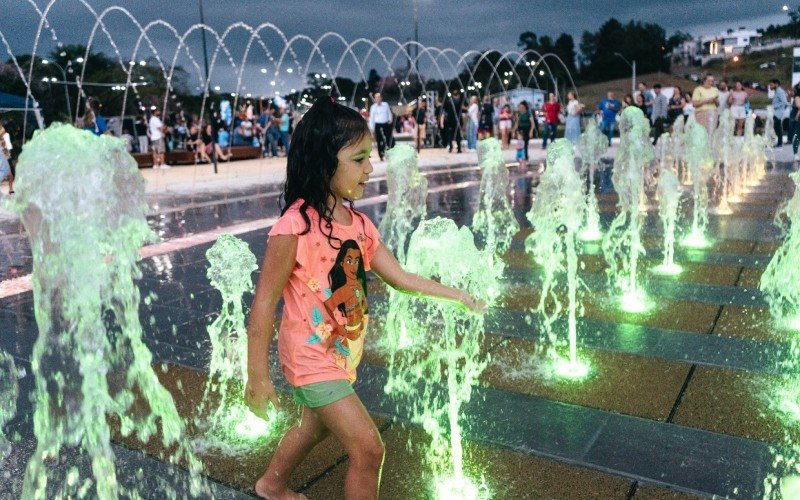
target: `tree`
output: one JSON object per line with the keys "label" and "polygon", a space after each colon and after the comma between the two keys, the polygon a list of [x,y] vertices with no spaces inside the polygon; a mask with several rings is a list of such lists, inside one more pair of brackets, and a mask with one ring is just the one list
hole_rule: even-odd
{"label": "tree", "polygon": [[624,60],[615,54],[620,54],[629,61],[637,61],[637,72],[644,73],[669,70],[666,34],[664,28],[657,24],[630,21],[626,26],[612,17],[602,25],[596,33],[584,32],[580,46],[581,52],[581,77],[591,81],[599,81],[624,77],[630,74],[630,67]]}

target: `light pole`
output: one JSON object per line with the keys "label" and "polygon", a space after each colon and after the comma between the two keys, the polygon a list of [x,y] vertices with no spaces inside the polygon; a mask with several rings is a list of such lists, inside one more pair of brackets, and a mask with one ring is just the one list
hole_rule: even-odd
{"label": "light pole", "polygon": [[631,95],[634,95],[636,91],[636,61],[629,62],[623,55],[618,52],[615,52],[614,55],[621,58],[623,61],[631,67],[632,71],[632,91]]}
{"label": "light pole", "polygon": [[418,42],[419,44],[418,27],[419,16],[418,14],[419,0],[412,0],[413,7],[414,23],[414,39],[415,43],[414,48],[414,64],[412,65],[415,75],[417,72],[417,62],[419,50]]}
{"label": "light pole", "polygon": [[[206,34],[204,18],[203,0],[198,0],[199,6],[199,11],[201,24],[204,25],[201,32],[203,47],[205,77],[208,86],[209,69],[208,64],[208,58],[206,40]],[[216,151],[216,147],[212,145],[212,155],[211,155],[214,173],[218,174],[218,164]],[[216,132],[212,125],[212,144],[216,145]],[[214,116],[209,116],[209,122],[213,117]],[[206,92],[207,94],[207,87]]]}
{"label": "light pole", "polygon": [[[70,98],[68,90],[67,81],[66,70],[60,65],[54,61],[50,61],[46,59],[42,59],[42,63],[46,65],[52,64],[60,70],[62,74],[62,80],[64,87],[66,98],[66,104],[68,111],[68,115],[71,123],[73,122],[70,104]],[[70,73],[73,71],[71,65],[71,59],[66,63]]]}

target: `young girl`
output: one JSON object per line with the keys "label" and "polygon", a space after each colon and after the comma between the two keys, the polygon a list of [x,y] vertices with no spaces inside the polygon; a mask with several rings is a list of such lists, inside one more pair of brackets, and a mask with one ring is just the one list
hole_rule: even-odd
{"label": "young girl", "polygon": [[288,159],[282,215],[271,230],[248,324],[248,380],[244,399],[254,413],[264,417],[268,403],[280,405],[269,372],[269,351],[278,301],[283,294],[284,306],[278,341],[281,369],[292,388],[294,398],[302,407],[302,420],[283,437],[267,470],[254,487],[260,497],[280,499],[305,498],[288,490],[289,476],[311,449],[332,433],[342,442],[350,459],[344,486],[345,498],[377,498],[384,449],[380,434],[352,387],[363,348],[365,328],[368,322],[365,272],[371,270],[394,289],[456,301],[478,312],[484,308],[465,293],[404,271],[380,241],[379,233],[371,221],[353,208],[352,202],[362,197],[372,166],[370,162],[372,139],[367,123],[359,113],[324,97],[316,102],[296,127]]}

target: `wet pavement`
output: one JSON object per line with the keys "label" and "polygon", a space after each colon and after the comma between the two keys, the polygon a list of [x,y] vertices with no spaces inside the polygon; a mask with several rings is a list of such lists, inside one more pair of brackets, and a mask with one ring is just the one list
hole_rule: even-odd
{"label": "wet pavement", "polygon": [[[778,165],[730,216],[710,216],[709,230],[715,245],[704,251],[678,250],[675,261],[693,263],[692,273],[678,278],[647,278],[645,289],[658,302],[654,310],[639,316],[617,312],[608,295],[601,253],[597,245],[583,245],[581,277],[587,286],[585,312],[579,323],[579,347],[600,369],[587,385],[548,386],[532,372],[514,380],[503,367],[525,362],[535,351],[541,333],[529,323],[527,309],[535,298],[537,271],[524,255],[522,242],[531,229],[524,216],[534,198],[538,173],[511,168],[511,199],[522,230],[509,251],[503,306],[487,313],[487,349],[495,360],[465,411],[468,444],[506,463],[535,460],[542,473],[503,482],[513,468],[504,469],[488,479],[498,498],[517,498],[518,491],[540,492],[545,497],[664,498],[680,493],[691,496],[749,498],[760,497],[775,456],[791,444],[795,423],[762,420],[768,404],[757,388],[759,383],[784,374],[788,339],[770,334],[763,300],[756,281],[781,239],[772,222],[778,204],[792,194],[787,165]],[[205,328],[218,314],[222,301],[207,279],[205,253],[214,240],[193,244],[195,236],[236,227],[260,262],[266,246],[266,233],[279,213],[277,184],[228,191],[223,198],[210,195],[150,195],[148,222],[162,244],[178,242],[177,248],[163,246],[141,261],[142,276],[138,281],[142,296],[154,299],[139,309],[145,337],[157,361],[205,372],[210,348]],[[0,349],[10,353],[25,370],[16,418],[6,427],[19,433],[13,456],[18,465],[30,451],[32,405],[26,398],[32,387],[29,363],[36,332],[31,291],[0,297]],[[424,171],[429,183],[428,216],[450,217],[460,224],[471,223],[481,178],[477,167],[466,165]],[[387,369],[380,357],[365,355],[356,389],[369,411],[386,423],[380,428],[388,444],[417,431],[403,423],[410,417],[383,395]],[[0,223],[0,283],[31,272],[30,248],[18,222],[9,219]],[[346,456],[336,456],[299,482],[299,488],[314,498],[338,497]],[[385,209],[386,180],[372,179],[358,207],[378,225]],[[647,213],[644,235],[649,265],[660,259],[660,221],[654,208]],[[156,471],[175,467],[119,446],[120,461]],[[243,486],[212,475],[219,498],[252,494]],[[730,404],[714,398],[715,391],[756,407],[752,416],[732,417]],[[601,225],[607,228],[615,213],[613,194],[600,195]],[[386,489],[413,499],[419,496],[401,483],[401,474],[388,473]],[[570,490],[570,479],[587,475],[586,485]],[[407,460],[403,450],[391,449],[387,460]],[[0,495],[16,490],[18,479],[0,489]],[[774,433],[755,432],[756,427],[769,425]],[[386,299],[379,293],[370,301],[377,305]],[[547,489],[546,480],[564,488]],[[757,382],[733,384],[742,377]]]}

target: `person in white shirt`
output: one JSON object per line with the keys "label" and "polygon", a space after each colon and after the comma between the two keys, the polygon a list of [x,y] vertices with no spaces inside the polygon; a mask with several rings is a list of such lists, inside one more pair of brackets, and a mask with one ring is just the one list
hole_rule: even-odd
{"label": "person in white shirt", "polygon": [[153,157],[153,169],[164,168],[170,168],[164,164],[164,153],[165,149],[164,134],[164,125],[160,117],[160,109],[155,109],[148,123],[148,131]]}
{"label": "person in white shirt", "polygon": [[370,108],[369,121],[369,128],[373,135],[377,144],[378,153],[381,161],[384,159],[386,149],[392,147],[392,114],[390,106],[385,102],[383,102],[381,94],[377,92],[373,96],[374,102]]}
{"label": "person in white shirt", "polygon": [[478,125],[480,112],[478,102],[478,97],[474,95],[470,97],[470,104],[467,111],[468,118],[467,129],[467,137],[468,151],[476,151]]}
{"label": "person in white shirt", "polygon": [[13,186],[14,178],[10,164],[11,158],[11,151],[13,147],[10,136],[2,124],[0,124],[0,183],[7,179],[9,184],[9,194],[14,194]]}

